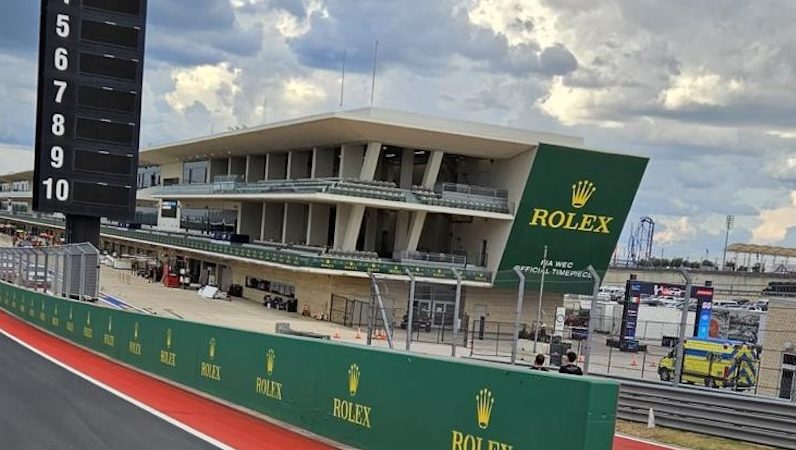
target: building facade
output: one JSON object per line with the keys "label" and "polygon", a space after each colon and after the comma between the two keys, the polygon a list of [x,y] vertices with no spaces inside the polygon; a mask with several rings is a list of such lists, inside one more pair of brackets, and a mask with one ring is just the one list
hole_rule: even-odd
{"label": "building facade", "polygon": [[[240,286],[244,297],[261,302],[266,295],[295,299],[298,308],[331,316],[341,301],[369,300],[374,276],[392,300],[398,320],[405,310],[409,278],[415,278],[420,287],[415,306],[452,319],[455,285],[462,287],[461,317],[513,321],[520,276],[527,284],[523,321],[531,322],[536,315],[539,279],[543,270],[547,278],[542,315],[549,324],[564,292],[591,293],[590,265],[604,274],[646,166],[647,159],[584,149],[580,138],[369,108],[352,111],[319,115],[165,145],[140,152],[137,216],[125,223],[104,223],[101,244],[112,253],[147,255],[165,261],[181,258],[191,282],[221,287]],[[20,226],[59,230],[59,217],[30,217],[29,194],[18,182],[31,182],[32,172],[0,178],[10,189],[1,191],[2,220]]]}

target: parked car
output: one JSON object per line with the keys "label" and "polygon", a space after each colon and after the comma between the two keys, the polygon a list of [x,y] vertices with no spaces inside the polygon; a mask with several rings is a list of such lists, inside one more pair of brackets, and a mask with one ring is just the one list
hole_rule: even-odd
{"label": "parked car", "polygon": [[[427,312],[423,311],[414,311],[413,315],[412,324],[412,330],[419,330],[421,329],[427,332],[431,331],[431,318]],[[402,329],[407,329],[408,323],[408,314],[404,314],[400,327]]]}

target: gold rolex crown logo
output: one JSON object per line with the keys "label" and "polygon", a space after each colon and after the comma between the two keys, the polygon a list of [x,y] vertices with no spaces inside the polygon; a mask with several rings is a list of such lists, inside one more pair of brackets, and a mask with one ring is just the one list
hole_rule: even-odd
{"label": "gold rolex crown logo", "polygon": [[215,356],[216,348],[216,342],[215,338],[211,338],[209,342],[209,356],[210,360],[213,360]]}
{"label": "gold rolex crown logo", "polygon": [[478,426],[482,429],[488,428],[490,420],[493,405],[495,400],[492,396],[492,392],[485,388],[482,388],[476,396],[477,416]]}
{"label": "gold rolex crown logo", "polygon": [[582,180],[572,185],[572,206],[575,208],[581,208],[586,205],[586,204],[596,190],[596,188],[592,182],[588,180]]}
{"label": "gold rolex crown logo", "polygon": [[361,373],[359,368],[357,364],[352,364],[349,369],[349,375],[348,379],[349,385],[349,392],[351,396],[355,396],[357,392]]}
{"label": "gold rolex crown logo", "polygon": [[269,349],[266,355],[266,372],[270,377],[272,374],[274,369],[275,359],[276,355],[274,350],[273,349]]}

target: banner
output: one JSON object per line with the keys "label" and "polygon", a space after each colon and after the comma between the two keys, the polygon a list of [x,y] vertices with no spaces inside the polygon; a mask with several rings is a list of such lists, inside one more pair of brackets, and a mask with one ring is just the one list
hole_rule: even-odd
{"label": "banner", "polygon": [[32,324],[139,369],[357,448],[386,450],[441,449],[611,450],[614,435],[618,390],[617,382],[595,378],[558,376],[520,368],[461,362],[463,361],[305,338],[263,334],[116,310],[53,297],[0,283],[0,307]]}
{"label": "banner", "polygon": [[[513,282],[516,286],[516,276],[511,272],[515,267],[525,272],[528,278],[538,279],[544,269],[546,291],[579,294],[591,294],[593,282],[586,268],[591,264],[602,277],[608,266],[648,162],[646,158],[606,153],[546,144],[539,144],[497,274],[495,284],[504,285]],[[547,245],[547,259],[542,256]]]}

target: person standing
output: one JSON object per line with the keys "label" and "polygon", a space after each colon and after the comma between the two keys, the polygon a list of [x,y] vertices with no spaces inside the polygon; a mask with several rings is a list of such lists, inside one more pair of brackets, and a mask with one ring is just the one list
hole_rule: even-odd
{"label": "person standing", "polygon": [[559,373],[575,375],[583,375],[582,369],[576,364],[577,358],[577,354],[571,351],[566,354],[567,363],[561,366],[559,370]]}

